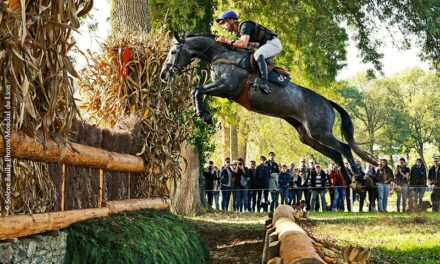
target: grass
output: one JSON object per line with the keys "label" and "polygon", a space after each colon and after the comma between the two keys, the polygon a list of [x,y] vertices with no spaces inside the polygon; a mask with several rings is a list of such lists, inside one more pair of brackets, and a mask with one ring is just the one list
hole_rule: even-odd
{"label": "grass", "polygon": [[107,218],[88,221],[75,224],[68,228],[67,252],[65,263],[158,263],[170,264],[175,263],[207,263],[209,256],[209,251],[198,234],[194,232],[190,224],[184,219],[170,213],[151,210],[115,215]]}
{"label": "grass", "polygon": [[438,257],[440,256],[440,214],[436,213],[429,213],[425,215],[413,214],[385,213],[346,213],[324,212],[322,213],[312,213],[310,216],[312,220],[311,224],[306,227],[312,234],[319,238],[323,238],[329,236],[336,238],[339,242],[345,245],[353,244],[362,246],[367,248],[371,248],[374,252],[374,261],[377,263],[423,263],[428,264],[435,263],[439,263]]}
{"label": "grass", "polygon": [[223,212],[210,210],[205,212],[201,215],[189,217],[188,221],[190,221],[193,226],[202,237],[210,249],[211,256],[210,260],[210,264],[240,263],[256,263],[261,262],[261,255],[263,250],[264,232],[265,234],[264,223],[267,218],[267,213],[263,214],[242,213],[230,212]]}
{"label": "grass", "polygon": [[[340,245],[358,245],[373,250],[373,263],[411,263],[430,264],[439,263],[440,249],[440,214],[430,212],[426,214],[406,213],[377,213],[322,212],[310,214],[311,220],[301,225],[318,239],[335,238]],[[237,256],[237,250],[226,251],[224,246],[237,248],[241,241],[248,241],[247,251],[252,248],[255,252],[246,253],[252,256],[254,261],[243,261],[239,263],[256,263],[261,255],[261,243],[252,243],[251,237],[247,237],[244,233],[264,234],[264,223],[267,218],[267,213],[259,213],[210,212],[190,218],[194,225],[203,232],[205,240],[213,240],[207,242],[211,249],[211,255],[214,260],[219,259],[216,255],[220,255],[223,260],[234,260],[234,256]],[[206,236],[210,233],[215,233],[217,236]],[[255,235],[253,239],[264,239]],[[233,231],[235,230],[246,230],[246,232]],[[226,263],[219,261],[213,263]],[[238,253],[245,254],[239,251]]]}

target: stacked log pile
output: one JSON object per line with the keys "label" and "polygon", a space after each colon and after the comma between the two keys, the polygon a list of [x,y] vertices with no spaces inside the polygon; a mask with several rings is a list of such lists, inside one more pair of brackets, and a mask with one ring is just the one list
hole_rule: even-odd
{"label": "stacked log pile", "polygon": [[315,263],[319,264],[326,263],[333,263],[338,264],[342,263],[359,264],[371,263],[371,251],[367,250],[363,248],[354,246],[342,247],[333,239],[318,240],[299,226],[307,220],[307,214],[301,211],[296,210],[289,206],[285,205],[281,205],[276,209],[274,213],[269,215],[269,219],[266,222],[266,232],[264,248],[262,256],[262,264],[271,263],[271,264],[282,263],[302,264],[311,263]]}

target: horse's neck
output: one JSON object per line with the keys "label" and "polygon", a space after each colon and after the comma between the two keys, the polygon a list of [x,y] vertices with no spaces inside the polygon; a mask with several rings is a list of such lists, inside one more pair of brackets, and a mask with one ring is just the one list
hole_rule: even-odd
{"label": "horse's neck", "polygon": [[204,37],[200,36],[198,37],[192,37],[188,42],[188,46],[192,49],[198,52],[202,53],[211,59],[211,60],[216,57],[230,50],[223,45],[219,43],[214,39],[209,37]]}

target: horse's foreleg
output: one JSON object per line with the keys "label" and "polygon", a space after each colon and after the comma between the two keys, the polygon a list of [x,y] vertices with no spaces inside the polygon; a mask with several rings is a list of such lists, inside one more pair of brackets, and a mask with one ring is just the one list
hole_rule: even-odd
{"label": "horse's foreleg", "polygon": [[206,94],[214,93],[216,91],[224,89],[226,86],[226,81],[222,79],[220,79],[213,83],[207,84],[203,86],[199,87],[193,89],[192,94],[193,101],[195,109],[196,109],[196,113],[198,116],[203,118],[206,123],[211,124],[212,124],[212,118],[210,114],[205,108],[204,104],[203,103],[203,95]]}

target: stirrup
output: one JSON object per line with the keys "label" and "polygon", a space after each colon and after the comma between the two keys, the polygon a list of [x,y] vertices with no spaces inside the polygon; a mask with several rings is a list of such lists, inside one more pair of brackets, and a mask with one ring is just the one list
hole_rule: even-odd
{"label": "stirrup", "polygon": [[267,84],[263,84],[261,78],[259,78],[261,77],[257,78],[254,82],[252,86],[256,91],[257,88],[261,89],[260,90],[263,94],[267,94],[271,93],[271,89],[270,88]]}

